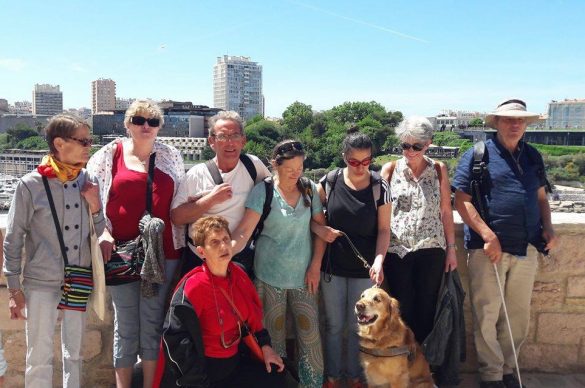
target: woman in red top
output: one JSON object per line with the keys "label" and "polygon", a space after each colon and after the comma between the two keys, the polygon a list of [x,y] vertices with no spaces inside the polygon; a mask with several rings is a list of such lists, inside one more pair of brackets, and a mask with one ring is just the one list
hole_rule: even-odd
{"label": "woman in red top", "polygon": [[183,160],[178,150],[157,141],[157,135],[163,124],[163,113],[156,104],[145,100],[137,100],[126,110],[125,123],[129,137],[122,140],[118,139],[103,147],[90,160],[87,167],[98,178],[103,207],[106,211],[106,229],[100,239],[104,261],[109,261],[116,244],[139,237],[139,222],[145,213],[147,200],[146,195],[150,157],[154,154],[154,169],[152,189],[152,216],[164,221],[163,242],[165,282],[158,287],[157,295],[148,297],[141,294],[141,282],[123,279],[125,283],[109,287],[115,312],[113,354],[117,388],[127,388],[131,386],[132,371],[139,355],[142,361],[144,388],[150,388],[155,371],[164,314],[164,303],[170,282],[178,261],[182,233],[171,225],[170,218],[170,206],[184,172]]}
{"label": "woman in red top", "polygon": [[[195,387],[263,387],[283,387],[285,383],[283,371],[284,363],[271,347],[269,333],[262,325],[262,306],[252,282],[241,268],[231,263],[233,255],[228,222],[220,215],[200,218],[194,225],[192,237],[197,247],[197,252],[204,260],[204,264],[194,269],[183,278],[174,294],[164,326],[159,362],[154,387],[182,386]],[[246,347],[239,346],[247,326],[256,337],[264,359],[264,365],[243,351]]]}

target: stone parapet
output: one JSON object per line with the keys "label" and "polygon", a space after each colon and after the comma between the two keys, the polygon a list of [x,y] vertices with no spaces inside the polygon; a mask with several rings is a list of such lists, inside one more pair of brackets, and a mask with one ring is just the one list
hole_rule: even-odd
{"label": "stone parapet", "polygon": [[[581,372],[585,369],[585,249],[581,245],[585,239],[585,219],[580,214],[553,213],[553,221],[557,234],[560,238],[560,247],[547,258],[539,257],[539,269],[534,286],[532,302],[531,321],[528,337],[520,353],[520,364],[522,369],[527,371],[564,373]],[[89,312],[84,347],[84,385],[90,387],[113,387],[115,382],[112,364],[112,351],[113,315],[111,307],[104,322],[100,321],[93,312]],[[24,321],[10,321],[6,310],[0,313],[0,327],[2,331],[5,355],[9,364],[5,386],[10,387],[23,387],[23,382],[25,350]],[[467,297],[464,308],[467,330],[467,349],[468,359],[460,368],[465,372],[473,372],[477,370],[477,363],[473,342],[471,308]],[[463,233],[460,219],[456,216],[456,231],[458,250],[459,271],[465,288],[468,293],[467,279],[466,256],[463,246]],[[61,386],[61,370],[59,336],[59,327],[55,332],[55,349],[56,353],[53,383],[55,387]],[[7,296],[4,279],[0,275],[0,306],[6,306]]]}

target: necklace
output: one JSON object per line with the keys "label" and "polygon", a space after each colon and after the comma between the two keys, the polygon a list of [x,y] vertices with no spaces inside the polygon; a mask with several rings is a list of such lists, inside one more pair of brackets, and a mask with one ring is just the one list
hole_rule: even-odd
{"label": "necklace", "polygon": [[[204,265],[203,269],[207,272],[212,285],[212,289],[218,322],[220,329],[220,340],[223,348],[227,349],[234,345],[238,343],[242,337],[241,326],[240,322],[232,308],[232,312],[236,317],[237,324],[238,328],[238,336],[227,342],[225,341],[224,322],[221,316],[214,283],[213,274],[209,273]],[[233,287],[230,276],[228,271],[228,282],[231,299],[233,300]]]}

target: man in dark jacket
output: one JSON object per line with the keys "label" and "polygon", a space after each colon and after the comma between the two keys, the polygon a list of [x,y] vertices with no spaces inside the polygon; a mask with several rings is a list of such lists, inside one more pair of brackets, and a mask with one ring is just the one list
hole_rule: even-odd
{"label": "man in dark jacket", "polygon": [[471,183],[474,178],[472,171],[474,156],[472,148],[460,160],[453,183],[456,190],[455,205],[465,224],[465,243],[468,250],[468,262],[472,311],[474,319],[474,337],[480,368],[481,388],[521,387],[514,374],[515,360],[508,329],[501,311],[502,303],[496,275],[500,274],[510,321],[514,345],[518,350],[528,333],[531,295],[538,264],[535,255],[527,256],[527,245],[540,240],[545,250],[553,249],[558,243],[551,222],[551,214],[545,189],[546,180],[542,158],[537,150],[522,140],[528,124],[538,121],[539,114],[527,112],[525,101],[512,99],[500,104],[494,112],[486,116],[486,125],[498,130],[495,139],[486,141],[487,165],[486,178],[478,196],[472,196]]}

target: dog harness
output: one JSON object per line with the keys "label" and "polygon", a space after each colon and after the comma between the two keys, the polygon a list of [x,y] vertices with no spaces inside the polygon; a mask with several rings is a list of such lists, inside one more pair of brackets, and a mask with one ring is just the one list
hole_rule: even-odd
{"label": "dog harness", "polygon": [[406,355],[409,361],[413,361],[415,357],[415,353],[410,351],[408,346],[404,346],[392,347],[381,349],[371,349],[360,346],[360,351],[367,354],[377,357],[392,357]]}

